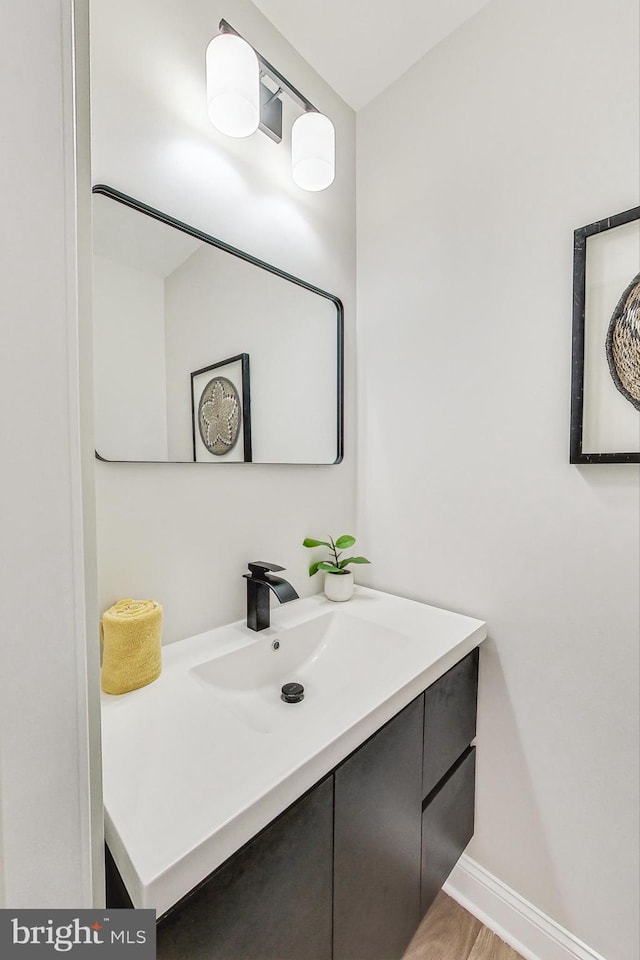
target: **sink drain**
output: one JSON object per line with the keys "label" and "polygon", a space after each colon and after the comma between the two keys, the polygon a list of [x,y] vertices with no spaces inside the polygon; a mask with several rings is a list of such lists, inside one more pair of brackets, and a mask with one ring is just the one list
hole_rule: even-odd
{"label": "sink drain", "polygon": [[296,703],[302,701],[304,698],[304,688],[302,684],[295,682],[291,682],[283,685],[281,689],[281,698],[284,702],[291,703]]}

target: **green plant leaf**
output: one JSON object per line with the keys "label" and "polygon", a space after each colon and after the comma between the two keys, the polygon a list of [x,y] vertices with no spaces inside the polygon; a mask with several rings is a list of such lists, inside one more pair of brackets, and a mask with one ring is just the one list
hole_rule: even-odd
{"label": "green plant leaf", "polygon": [[352,546],[356,543],[355,538],[349,535],[341,535],[335,542],[336,547],[341,550]]}
{"label": "green plant leaf", "polygon": [[318,570],[319,566],[319,562],[313,562],[309,567],[309,576],[312,576],[316,574]]}
{"label": "green plant leaf", "polygon": [[320,569],[330,573],[334,573],[339,574],[343,572],[341,568],[329,562],[325,561],[321,561],[318,565],[318,569]]}
{"label": "green plant leaf", "polygon": [[340,566],[344,567],[348,564],[352,563],[363,564],[368,564],[371,562],[363,557],[359,556],[357,557],[350,557],[340,562]]}
{"label": "green plant leaf", "polygon": [[321,541],[310,538],[305,538],[303,542],[303,546],[310,548],[321,546],[331,547],[331,544],[325,541]]}

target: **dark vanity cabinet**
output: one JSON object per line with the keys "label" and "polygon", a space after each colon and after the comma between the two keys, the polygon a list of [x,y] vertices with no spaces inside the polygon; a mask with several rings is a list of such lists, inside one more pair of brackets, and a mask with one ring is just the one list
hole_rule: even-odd
{"label": "dark vanity cabinet", "polygon": [[[476,648],[421,694],[328,775],[158,921],[157,960],[331,960],[400,960],[417,926],[474,832],[475,748],[470,745],[475,735],[478,653]],[[125,906],[112,900],[109,906]]]}
{"label": "dark vanity cabinet", "polygon": [[433,684],[335,770],[334,885],[334,960],[399,960],[423,917],[474,833],[475,749],[469,745],[475,736],[479,650],[475,649]]}

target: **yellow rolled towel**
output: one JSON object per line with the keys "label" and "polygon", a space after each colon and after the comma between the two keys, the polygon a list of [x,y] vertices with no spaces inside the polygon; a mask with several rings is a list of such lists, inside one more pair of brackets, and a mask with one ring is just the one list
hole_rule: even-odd
{"label": "yellow rolled towel", "polygon": [[123,599],[104,612],[101,624],[103,643],[103,660],[101,676],[102,690],[110,694],[122,694],[149,684],[159,677],[161,670],[161,645],[163,610],[161,605],[154,600],[138,601],[131,599]]}

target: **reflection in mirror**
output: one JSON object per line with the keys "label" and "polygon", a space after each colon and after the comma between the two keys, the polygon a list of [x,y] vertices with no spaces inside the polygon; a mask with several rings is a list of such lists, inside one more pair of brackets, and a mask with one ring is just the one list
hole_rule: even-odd
{"label": "reflection in mirror", "polygon": [[94,402],[96,451],[101,460],[175,462],[337,463],[343,458],[343,311],[340,299],[108,187],[96,186],[93,199],[94,343]]}

